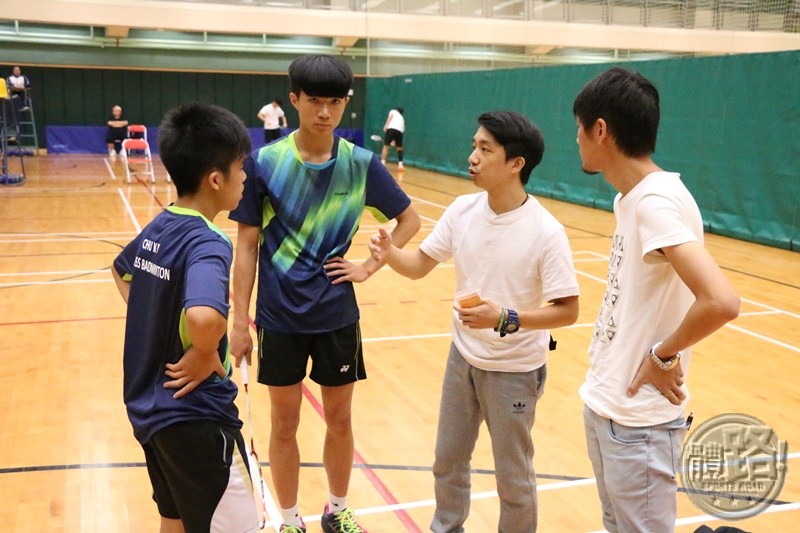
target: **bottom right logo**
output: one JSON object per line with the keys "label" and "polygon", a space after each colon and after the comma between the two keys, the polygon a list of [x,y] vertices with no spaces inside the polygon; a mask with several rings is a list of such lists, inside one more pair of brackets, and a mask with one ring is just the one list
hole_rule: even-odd
{"label": "bottom right logo", "polygon": [[779,439],[773,429],[754,417],[738,413],[729,413],[716,416],[702,423],[688,438],[683,448],[680,473],[685,490],[694,504],[700,509],[721,519],[744,519],[760,513],[773,503],[783,488],[787,471],[787,442]]}

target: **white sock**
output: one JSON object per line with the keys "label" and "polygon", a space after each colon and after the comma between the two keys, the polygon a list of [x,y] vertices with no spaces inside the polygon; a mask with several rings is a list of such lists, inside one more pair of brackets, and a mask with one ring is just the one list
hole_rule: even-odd
{"label": "white sock", "polygon": [[386,161],[382,159],[381,162],[383,165],[386,165]]}
{"label": "white sock", "polygon": [[341,497],[334,496],[334,495],[329,493],[329,505],[328,509],[330,513],[336,513],[341,511],[347,508],[347,496]]}
{"label": "white sock", "polygon": [[399,162],[398,163],[398,168],[403,169],[401,168],[405,168],[403,166],[403,162],[401,161]]}
{"label": "white sock", "polygon": [[285,509],[281,508],[280,511],[282,518],[283,523],[286,525],[292,525],[300,527],[304,525],[299,513],[298,505],[296,505],[289,509]]}

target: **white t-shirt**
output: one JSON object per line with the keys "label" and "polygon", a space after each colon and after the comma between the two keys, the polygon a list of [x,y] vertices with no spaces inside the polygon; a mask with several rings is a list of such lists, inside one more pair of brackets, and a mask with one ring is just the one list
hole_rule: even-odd
{"label": "white t-shirt", "polygon": [[[547,301],[579,294],[569,243],[562,225],[532,196],[520,207],[498,216],[489,208],[487,192],[459,196],[446,210],[432,232],[420,245],[421,251],[440,263],[454,258],[458,292],[477,289],[482,297],[488,297],[500,305],[517,311],[538,309]],[[474,329],[464,327],[453,310],[452,333],[453,343],[469,364],[486,371],[528,372],[540,367],[546,362],[550,331],[523,328],[502,338],[492,328]]]}
{"label": "white t-shirt", "polygon": [[394,109],[389,112],[388,119],[387,129],[394,129],[404,133],[405,124],[403,115],[397,110]]}
{"label": "white t-shirt", "polygon": [[[696,299],[658,248],[693,242],[703,242],[703,226],[700,212],[693,198],[676,173],[656,172],[647,176],[623,197],[618,194],[613,204],[617,224],[612,242],[608,271],[608,285],[595,326],[593,338],[589,349],[590,365],[585,381],[580,389],[581,399],[596,413],[626,426],[637,427],[655,425],[673,420],[683,414],[683,407],[673,405],[650,384],[643,386],[633,398],[627,398],[626,391],[653,344],[664,339],[676,329]],[[684,374],[688,374],[691,350],[684,350],[681,362]]]}
{"label": "white t-shirt", "polygon": [[261,108],[260,112],[258,113],[264,115],[264,129],[279,129],[279,118],[286,116],[282,108],[274,106],[270,103]]}
{"label": "white t-shirt", "polygon": [[17,76],[12,75],[8,77],[9,84],[18,89],[24,89],[28,82],[27,78],[23,75]]}

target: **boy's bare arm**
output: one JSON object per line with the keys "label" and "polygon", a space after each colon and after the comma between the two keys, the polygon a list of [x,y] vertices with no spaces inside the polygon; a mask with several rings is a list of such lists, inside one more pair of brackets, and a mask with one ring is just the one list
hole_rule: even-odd
{"label": "boy's bare arm", "polygon": [[112,276],[119,291],[122,297],[127,305],[130,291],[130,282],[123,280],[119,274],[114,266],[112,264],[111,269]]}
{"label": "boy's bare arm", "polygon": [[253,289],[255,282],[259,249],[260,227],[238,223],[237,243],[233,271],[233,325],[230,339],[231,343],[231,353],[235,360],[235,365],[238,366],[242,357],[246,358],[249,365],[253,342],[250,331],[250,319],[249,312]]}
{"label": "boy's bare arm", "polygon": [[193,390],[213,373],[217,373],[221,377],[225,378],[226,372],[220,360],[218,349],[220,341],[227,329],[227,319],[214,308],[205,306],[193,306],[186,311],[188,333],[192,344],[177,363],[166,365],[166,375],[173,380],[164,383],[165,388],[178,389],[174,395],[176,399],[186,395]]}

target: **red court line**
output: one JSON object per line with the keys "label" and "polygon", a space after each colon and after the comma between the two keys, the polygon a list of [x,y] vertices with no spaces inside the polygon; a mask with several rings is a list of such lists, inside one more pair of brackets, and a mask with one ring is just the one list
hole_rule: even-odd
{"label": "red court line", "polygon": [[[368,467],[366,462],[357,449],[354,449],[354,461],[364,466],[361,470],[387,504],[392,505],[400,504],[394,496],[389,488],[385,485],[377,474],[372,469]],[[409,532],[417,532],[421,533],[421,529],[417,525],[404,509],[396,509],[394,512]],[[303,395],[323,420],[325,419],[324,410],[322,404],[303,383],[302,388]],[[250,327],[257,332],[257,327],[253,319],[249,317]]]}

